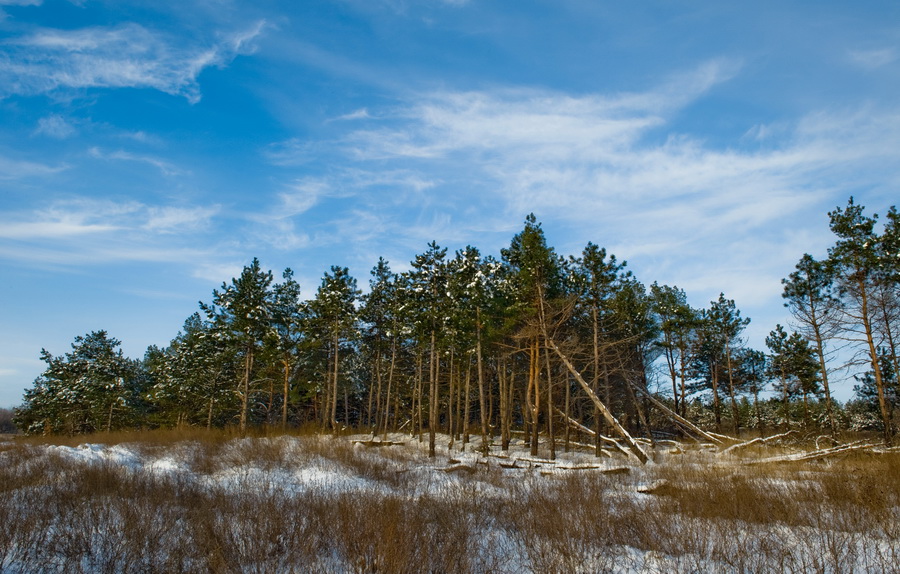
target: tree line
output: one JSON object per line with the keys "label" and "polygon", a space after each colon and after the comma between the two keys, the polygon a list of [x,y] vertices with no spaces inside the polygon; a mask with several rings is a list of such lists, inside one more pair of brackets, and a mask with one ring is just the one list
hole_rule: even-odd
{"label": "tree line", "polygon": [[[684,291],[675,286],[642,283],[613,254],[590,242],[578,256],[561,256],[547,242],[541,225],[532,214],[497,259],[470,245],[453,253],[433,242],[410,263],[410,270],[396,274],[382,257],[374,266],[364,295],[346,267],[332,266],[312,296],[305,300],[290,268],[278,280],[255,259],[200,306],[166,348],[151,346],[141,361],[124,357],[118,341],[102,330],[76,337],[71,352],[58,356],[41,351],[46,366],[16,411],[16,424],[26,433],[83,433],[117,429],[186,425],[205,427],[314,424],[337,432],[344,428],[364,428],[376,434],[400,430],[427,437],[433,455],[437,431],[465,444],[473,434],[507,447],[514,436],[522,437],[536,455],[541,435],[554,457],[557,446],[588,439],[599,450],[606,435],[616,432],[657,436],[698,431],[733,432],[799,427],[837,432],[850,427],[879,430],[888,444],[893,438],[898,398],[897,334],[900,327],[900,217],[892,206],[881,225],[852,199],[828,213],[835,241],[822,261],[805,254],[784,282],[783,298],[794,319],[787,328],[778,324],[766,339],[766,350],[750,348],[742,334],[750,321],[724,293],[704,308],[692,308]],[[831,396],[835,375],[856,376],[856,399],[842,405]]]}

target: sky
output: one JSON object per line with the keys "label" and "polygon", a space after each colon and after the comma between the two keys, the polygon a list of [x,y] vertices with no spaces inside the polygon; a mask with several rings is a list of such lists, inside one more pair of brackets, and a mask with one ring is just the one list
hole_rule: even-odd
{"label": "sky", "polygon": [[[900,195],[900,5],[896,2],[777,1],[429,0],[177,0],[0,0],[0,408],[17,405],[44,367],[39,352],[67,353],[75,336],[104,329],[135,359],[150,346],[166,346],[197,306],[256,257],[277,276],[289,266],[309,298],[331,265],[347,266],[363,287],[380,255],[399,272],[433,240],[452,252],[469,244],[497,256],[533,211],[558,254],[578,255],[589,241],[607,248],[643,281],[680,286],[694,306],[705,307],[723,291],[750,320],[746,342],[759,349],[775,324],[789,322],[779,284],[805,252],[822,258],[832,242],[827,213],[853,196],[872,213],[885,213]],[[838,397],[850,398],[853,380],[835,383]]]}

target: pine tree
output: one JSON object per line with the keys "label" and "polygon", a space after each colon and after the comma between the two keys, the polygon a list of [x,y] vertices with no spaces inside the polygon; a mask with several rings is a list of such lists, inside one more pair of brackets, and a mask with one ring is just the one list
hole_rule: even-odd
{"label": "pine tree", "polygon": [[330,272],[326,272],[313,300],[309,304],[309,327],[314,338],[318,340],[320,348],[326,349],[327,359],[325,393],[323,404],[323,418],[336,434],[338,430],[337,407],[340,384],[342,345],[346,342],[351,342],[356,338],[357,318],[356,301],[360,294],[357,285],[356,279],[352,277],[346,267],[332,266]]}
{"label": "pine tree", "polygon": [[153,379],[153,385],[148,395],[156,411],[154,416],[157,423],[178,425],[183,424],[202,425],[208,428],[226,423],[231,417],[240,411],[233,383],[238,377],[240,366],[237,352],[214,328],[213,324],[202,319],[199,313],[193,313],[185,322],[181,332],[174,338],[167,349],[150,347],[145,355],[145,364]]}
{"label": "pine tree", "polygon": [[250,414],[251,395],[256,392],[254,379],[255,367],[254,360],[272,331],[272,294],[270,289],[273,279],[271,271],[262,271],[258,259],[254,258],[251,264],[245,267],[239,277],[233,279],[230,285],[223,283],[221,290],[213,290],[213,305],[200,304],[201,308],[212,322],[217,333],[240,357],[243,363],[236,393],[240,400],[239,426],[241,433],[246,432]]}
{"label": "pine tree", "polygon": [[[589,242],[584,249],[580,258],[570,260],[570,282],[576,295],[584,310],[589,326],[591,341],[591,387],[595,394],[603,396],[604,403],[608,406],[612,405],[612,362],[617,349],[608,338],[611,328],[609,317],[612,313],[611,302],[622,283],[630,278],[630,272],[625,271],[626,262],[619,263],[614,255],[607,256],[606,249]],[[593,413],[595,428],[595,453],[600,457],[601,451],[604,419],[595,405]]]}
{"label": "pine tree", "polygon": [[[742,318],[733,300],[727,299],[721,292],[719,298],[712,302],[706,313],[706,321],[711,352],[719,354],[715,360],[726,369],[728,380],[728,389],[732,412],[734,431],[737,434],[740,424],[740,420],[736,397],[736,391],[732,356],[736,347],[740,345],[740,334],[749,322],[750,318]],[[713,379],[715,385],[719,382],[716,375]],[[721,423],[717,412],[717,425]],[[715,401],[718,407],[718,397],[714,396]],[[716,387],[714,395],[719,394]]]}
{"label": "pine tree", "polygon": [[[563,284],[562,263],[552,247],[548,246],[543,230],[532,213],[526,217],[524,229],[513,238],[509,247],[501,251],[504,263],[508,266],[515,293],[514,304],[522,326],[520,334],[528,354],[528,385],[525,396],[531,424],[530,449],[532,455],[537,455],[541,397],[541,349],[542,327],[546,327],[546,303],[561,294]],[[548,417],[547,424],[552,430],[552,417]],[[552,385],[548,384],[548,393],[552,393]],[[547,364],[548,374],[551,365]]]}
{"label": "pine tree", "polygon": [[827,265],[805,253],[796,266],[796,270],[787,279],[783,279],[784,290],[782,296],[786,301],[785,306],[789,308],[801,334],[811,342],[816,352],[826,403],[826,414],[833,435],[837,430],[828,378],[827,355],[826,344],[838,335],[840,309],[839,302],[833,292],[833,277]]}
{"label": "pine tree", "polygon": [[390,414],[390,400],[395,392],[394,379],[397,365],[400,340],[400,322],[397,277],[391,270],[388,262],[380,257],[371,273],[369,293],[364,296],[360,314],[360,318],[363,324],[363,341],[371,356],[369,373],[375,380],[370,382],[368,417],[368,423],[373,429],[373,434],[387,431]]}
{"label": "pine tree", "polygon": [[57,358],[45,350],[41,350],[41,360],[47,364],[46,370],[34,381],[34,387],[26,391],[23,404],[17,411],[16,425],[28,434],[49,434],[60,433],[73,434],[112,430],[126,427],[138,421],[143,407],[142,394],[148,381],[140,362],[123,357],[119,340],[109,337],[106,331],[100,330],[74,338],[71,352]]}
{"label": "pine tree", "polygon": [[429,414],[429,456],[436,457],[436,429],[439,423],[439,382],[440,368],[439,345],[439,336],[448,324],[449,307],[448,292],[448,271],[446,259],[447,249],[439,247],[436,242],[430,242],[426,252],[417,256],[412,263],[413,271],[410,275],[412,289],[417,296],[417,302],[421,311],[416,331],[423,346],[428,346]]}
{"label": "pine tree", "polygon": [[281,382],[281,427],[287,428],[292,384],[297,376],[298,365],[300,361],[300,347],[303,336],[302,329],[305,317],[306,307],[302,302],[300,286],[293,277],[293,271],[288,267],[282,274],[283,281],[275,285],[272,292],[271,309],[272,330],[270,332],[269,344],[280,368]]}
{"label": "pine tree", "polygon": [[882,265],[884,261],[879,245],[880,239],[874,230],[877,216],[871,217],[864,215],[864,207],[856,204],[851,196],[845,209],[838,207],[829,213],[831,230],[838,237],[838,241],[829,251],[829,263],[835,274],[842,302],[843,327],[855,342],[861,344],[874,378],[882,419],[885,445],[891,445],[893,436],[878,347],[874,297],[880,280],[884,279]]}
{"label": "pine tree", "polygon": [[[684,291],[678,288],[654,283],[651,287],[650,295],[653,312],[657,315],[661,337],[658,344],[663,351],[672,383],[675,411],[683,416],[686,412],[685,405],[687,390],[686,382],[688,365],[691,361],[691,354],[695,339],[695,331],[699,322],[698,312],[687,303],[687,297]],[[678,383],[680,377],[680,388]]]}

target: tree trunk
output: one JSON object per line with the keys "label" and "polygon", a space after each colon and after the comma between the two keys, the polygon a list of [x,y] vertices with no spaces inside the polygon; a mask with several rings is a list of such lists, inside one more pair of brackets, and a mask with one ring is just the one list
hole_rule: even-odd
{"label": "tree trunk", "polygon": [[481,330],[480,317],[480,308],[476,313],[476,334],[477,338],[476,345],[477,377],[478,377],[480,412],[482,441],[481,450],[482,454],[487,455],[489,451],[488,428],[488,417],[485,385],[483,368]]}
{"label": "tree trunk", "polygon": [[[571,386],[567,375],[565,383],[565,408],[564,412],[567,420],[571,418],[570,407],[570,402]],[[565,425],[564,438],[564,452],[567,453],[570,451],[570,425]]]}
{"label": "tree trunk", "polygon": [[507,452],[509,448],[510,435],[508,422],[510,419],[509,413],[510,409],[510,398],[509,387],[511,384],[511,378],[507,372],[506,359],[501,359],[498,372],[500,398],[500,422],[501,444],[501,450]]}
{"label": "tree trunk", "polygon": [[891,446],[892,442],[892,436],[891,419],[886,399],[883,380],[878,353],[874,341],[873,331],[869,315],[869,306],[867,289],[863,280],[859,279],[858,284],[860,291],[862,306],[862,318],[877,390],[877,392],[883,425],[883,431],[884,442],[886,446]]}
{"label": "tree trunk", "polygon": [[335,332],[333,341],[334,349],[333,378],[333,383],[330,414],[332,430],[336,435],[338,431],[338,425],[336,416],[338,395],[339,365],[339,334]]}
{"label": "tree trunk", "polygon": [[834,416],[828,377],[828,372],[824,352],[824,345],[820,322],[815,312],[815,301],[812,291],[810,291],[810,321],[813,329],[817,355],[819,362],[826,404],[826,413],[829,423],[832,439],[835,439],[837,434],[837,427]]}
{"label": "tree trunk", "polygon": [[418,434],[418,439],[420,443],[424,441],[423,432],[423,410],[422,403],[423,371],[423,366],[422,349],[417,349],[416,386],[414,390],[413,401],[413,416],[414,424],[412,430],[413,435]]}
{"label": "tree trunk", "polygon": [[384,412],[380,414],[381,418],[383,435],[385,439],[387,438],[390,410],[390,404],[396,357],[396,337],[392,337],[391,361],[389,368],[387,390],[385,398],[385,403]]}
{"label": "tree trunk", "polygon": [[430,348],[429,381],[430,394],[429,399],[429,457],[433,458],[436,457],[436,426],[438,425],[437,368],[436,343],[436,332],[432,329],[431,334]]}
{"label": "tree trunk", "polygon": [[715,360],[713,360],[710,367],[711,371],[711,384],[713,392],[713,402],[716,425],[716,432],[721,432],[721,412],[718,389],[718,369]]}
{"label": "tree trunk", "polygon": [[545,361],[547,376],[547,425],[550,455],[550,460],[556,460],[556,448],[553,421],[553,410],[554,406],[553,399],[553,395],[552,372],[549,357],[549,350],[545,345],[544,349],[545,353]]}
{"label": "tree trunk", "polygon": [[284,373],[283,382],[283,399],[281,423],[282,429],[286,429],[287,425],[288,413],[289,389],[290,373],[290,363],[287,359],[283,359],[283,369]]}
{"label": "tree trunk", "polygon": [[[593,358],[593,372],[592,387],[595,393],[599,393],[600,365],[599,332],[599,313],[597,303],[592,303],[592,336]],[[602,446],[601,435],[603,430],[602,425],[602,420],[599,409],[595,406],[594,410],[595,432],[595,456],[602,456]],[[609,403],[609,389],[606,388],[605,398],[607,406]],[[608,387],[608,376],[606,382]]]}
{"label": "tree trunk", "polygon": [[[380,339],[377,339],[375,343],[377,348],[374,360],[376,383],[373,393],[373,386],[370,384],[366,425],[374,428],[373,434],[377,433],[377,423],[373,426],[373,418],[377,421],[377,412],[379,409],[382,392],[382,375],[381,362]],[[375,411],[373,413],[373,398]]]}
{"label": "tree trunk", "polygon": [[471,358],[467,356],[466,365],[466,374],[465,383],[464,400],[463,431],[462,443],[465,445],[469,443],[470,439],[470,433],[469,429],[470,419],[470,410],[471,402],[470,393],[471,371]]}
{"label": "tree trunk", "polygon": [[735,390],[733,380],[732,366],[730,350],[730,346],[726,343],[726,365],[728,370],[729,392],[732,410],[733,423],[734,433],[737,438],[740,425],[738,404],[736,403]]}
{"label": "tree trunk", "polygon": [[454,373],[454,356],[453,349],[452,346],[450,350],[449,371],[448,407],[448,417],[447,421],[449,440],[449,449],[454,446],[456,428],[454,419],[455,413],[454,405],[456,397],[454,383],[455,378]]}
{"label": "tree trunk", "polygon": [[245,356],[245,368],[242,382],[241,405],[239,428],[242,435],[246,432],[249,406],[249,396],[250,378],[253,361],[253,355],[252,348],[248,347]]}
{"label": "tree trunk", "polygon": [[532,436],[530,448],[530,454],[535,457],[538,453],[539,434],[540,394],[540,358],[537,337],[532,342],[530,352],[531,363],[530,374],[531,381],[530,385],[533,390],[533,398],[531,407],[532,427]]}

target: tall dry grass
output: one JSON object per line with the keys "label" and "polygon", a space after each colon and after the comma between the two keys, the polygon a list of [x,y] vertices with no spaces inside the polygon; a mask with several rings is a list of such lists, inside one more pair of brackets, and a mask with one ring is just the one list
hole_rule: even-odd
{"label": "tall dry grass", "polygon": [[[433,466],[421,450],[407,446],[368,449],[341,438],[268,432],[252,437],[184,430],[150,434],[90,437],[92,441],[124,445],[146,463],[140,470],[101,457],[86,462],[37,440],[0,443],[0,572],[462,572],[896,572],[900,569],[900,454],[856,455],[815,463],[751,466],[723,462],[703,454],[658,459],[658,463],[640,467],[621,461],[631,472],[611,475],[592,470],[560,470],[549,466],[503,469],[493,460],[474,465],[469,472],[446,473]],[[312,467],[327,469],[351,483],[292,483],[293,472]],[[147,462],[163,460],[179,463],[163,472]],[[642,494],[639,487],[656,483],[654,494]]]}

